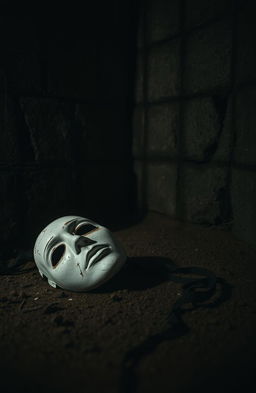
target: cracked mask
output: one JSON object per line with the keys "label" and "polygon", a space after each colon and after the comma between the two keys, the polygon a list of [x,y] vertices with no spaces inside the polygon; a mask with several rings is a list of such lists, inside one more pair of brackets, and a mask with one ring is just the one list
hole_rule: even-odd
{"label": "cracked mask", "polygon": [[77,216],[66,216],[55,220],[51,223],[39,234],[34,247],[34,258],[40,274],[48,279],[48,283],[52,286],[74,291],[85,291],[93,289],[99,286],[111,278],[124,265],[126,258],[126,254],[122,247],[114,237],[110,230],[88,219]]}

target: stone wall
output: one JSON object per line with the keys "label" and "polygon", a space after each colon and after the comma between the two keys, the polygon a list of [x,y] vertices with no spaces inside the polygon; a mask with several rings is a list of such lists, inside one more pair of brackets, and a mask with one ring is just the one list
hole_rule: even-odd
{"label": "stone wall", "polygon": [[76,214],[89,217],[106,225],[122,225],[132,213],[135,203],[135,183],[132,165],[130,116],[136,53],[136,9],[132,2],[126,1],[121,3],[115,0],[87,5],[80,9],[61,4],[61,9],[52,2],[38,0],[38,2],[1,2],[0,9],[0,228],[0,258],[6,258],[17,253],[21,247],[31,247],[39,231],[52,220],[62,215]]}
{"label": "stone wall", "polygon": [[224,225],[232,228],[235,234],[256,246],[256,120],[255,116],[256,92],[256,63],[255,48],[256,44],[255,15],[255,6],[253,1],[237,1],[225,0],[209,2],[201,0],[149,0],[142,4],[140,14],[136,74],[135,109],[133,115],[134,132],[133,147],[139,194],[139,203],[142,209],[154,210],[190,222],[209,225]]}
{"label": "stone wall", "polygon": [[88,216],[114,227],[128,222],[136,212],[136,201],[142,211],[149,209],[186,221],[207,225],[229,226],[237,236],[256,245],[256,142],[255,123],[256,73],[254,4],[252,0],[227,0],[207,2],[202,0],[171,0],[111,1],[88,5],[86,11],[62,5],[61,10],[51,2],[37,2],[2,2],[0,6],[0,187],[0,257],[5,258],[17,253],[21,247],[31,247],[39,231],[51,220],[63,214],[78,214]]}

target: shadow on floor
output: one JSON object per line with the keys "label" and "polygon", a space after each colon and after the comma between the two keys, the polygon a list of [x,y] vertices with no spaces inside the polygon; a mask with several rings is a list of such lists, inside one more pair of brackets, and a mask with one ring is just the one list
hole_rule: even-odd
{"label": "shadow on floor", "polygon": [[119,389],[119,393],[134,393],[138,391],[139,379],[137,373],[138,366],[142,359],[154,351],[162,342],[176,339],[189,333],[191,329],[183,322],[183,314],[198,308],[213,308],[218,306],[229,299],[232,293],[232,288],[224,279],[215,277],[215,274],[206,269],[202,269],[198,267],[178,268],[173,261],[167,258],[159,257],[138,257],[136,258],[128,258],[126,265],[114,278],[96,291],[94,292],[110,292],[122,289],[132,290],[143,290],[154,287],[165,281],[170,280],[182,284],[182,293],[173,306],[169,313],[166,323],[166,329],[161,332],[151,336],[137,346],[129,351],[124,358],[121,367],[121,373]]}

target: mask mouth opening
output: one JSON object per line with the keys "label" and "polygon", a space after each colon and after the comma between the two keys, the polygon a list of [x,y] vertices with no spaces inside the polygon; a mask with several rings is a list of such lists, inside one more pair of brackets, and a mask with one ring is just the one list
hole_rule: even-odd
{"label": "mask mouth opening", "polygon": [[51,253],[50,259],[52,267],[55,268],[60,263],[63,258],[66,251],[66,247],[64,243],[62,243],[54,247],[54,248]]}
{"label": "mask mouth opening", "polygon": [[111,247],[107,244],[103,244],[101,245],[97,245],[92,248],[87,254],[86,259],[86,270],[90,268],[90,267],[98,262],[111,253],[112,251]]}

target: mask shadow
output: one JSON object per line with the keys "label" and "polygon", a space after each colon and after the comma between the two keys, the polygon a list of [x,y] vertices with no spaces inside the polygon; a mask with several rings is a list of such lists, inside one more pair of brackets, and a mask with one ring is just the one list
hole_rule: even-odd
{"label": "mask shadow", "polygon": [[124,289],[131,290],[143,290],[154,287],[160,284],[165,281],[168,281],[168,276],[166,266],[168,266],[168,269],[174,270],[176,266],[172,260],[168,258],[160,257],[144,256],[146,257],[128,257],[126,262],[122,269],[111,279],[107,282],[94,290],[90,292],[97,293],[106,293]]}
{"label": "mask shadow", "polygon": [[[172,280],[172,274],[178,266],[169,258],[157,256],[156,257],[148,256],[143,257],[129,257],[125,265],[114,277],[104,284],[89,292],[96,293],[110,293],[119,290],[126,289],[130,291],[142,291],[157,286],[164,282]],[[202,305],[203,308],[214,308],[230,299],[232,296],[233,287],[227,281],[220,277],[216,277],[216,288],[215,293],[208,302]]]}

